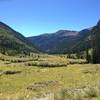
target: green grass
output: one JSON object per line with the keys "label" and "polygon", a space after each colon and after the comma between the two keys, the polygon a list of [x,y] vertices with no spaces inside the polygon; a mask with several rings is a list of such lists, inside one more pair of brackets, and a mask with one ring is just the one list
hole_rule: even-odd
{"label": "green grass", "polygon": [[[99,86],[100,80],[100,74],[99,69],[100,71],[100,65],[86,64],[75,64],[71,65],[69,60],[63,57],[46,55],[40,55],[42,56],[38,56],[38,58],[34,60],[34,57],[18,58],[10,58],[4,57],[5,60],[0,59],[0,71],[21,71],[21,73],[13,74],[2,74],[0,77],[0,100],[7,100],[7,98],[12,98],[12,100],[24,100],[24,96],[26,98],[31,98],[34,96],[38,95],[42,95],[46,93],[57,93],[63,90],[64,89],[69,90],[69,89],[73,91],[73,90],[84,87],[96,85]],[[38,63],[47,63],[50,65],[54,64],[55,66],[56,67],[46,66],[48,67],[43,66],[45,67],[38,66]],[[24,58],[24,61],[17,62],[12,62],[12,59],[23,60]],[[37,64],[33,66],[34,65],[29,66],[25,63],[35,63],[33,62],[37,62]],[[60,64],[64,65],[60,67],[58,67],[56,66]],[[28,87],[32,87],[34,89],[28,89]],[[92,95],[93,94],[89,94],[89,92],[86,93],[90,95]],[[79,63],[78,60],[77,63]],[[100,96],[95,96],[98,97]],[[6,60],[7,59],[9,60]]]}

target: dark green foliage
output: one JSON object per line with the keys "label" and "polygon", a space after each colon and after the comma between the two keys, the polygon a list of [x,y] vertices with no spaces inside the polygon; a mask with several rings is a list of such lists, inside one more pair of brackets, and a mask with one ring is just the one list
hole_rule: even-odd
{"label": "dark green foliage", "polygon": [[92,34],[92,42],[93,54],[91,55],[93,55],[92,59],[93,57],[93,63],[100,63],[100,20],[94,28],[93,27]]}
{"label": "dark green foliage", "polygon": [[86,59],[87,63],[91,62],[91,55],[89,53],[89,49],[86,49]]}
{"label": "dark green foliage", "polygon": [[21,54],[29,54],[31,52],[38,52],[34,47],[33,45],[32,47],[32,45],[24,36],[17,32],[12,29],[8,26],[3,23],[0,22],[0,53],[6,54],[9,55],[15,55],[20,53]]}

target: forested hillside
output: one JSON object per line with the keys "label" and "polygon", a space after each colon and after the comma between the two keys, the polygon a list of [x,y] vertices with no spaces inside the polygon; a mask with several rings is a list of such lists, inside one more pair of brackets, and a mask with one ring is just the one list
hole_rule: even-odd
{"label": "forested hillside", "polygon": [[30,52],[37,52],[39,51],[35,48],[34,47],[25,37],[11,28],[7,25],[1,22],[0,23],[0,52],[4,54],[8,54],[13,55],[20,53],[22,54],[26,54]]}

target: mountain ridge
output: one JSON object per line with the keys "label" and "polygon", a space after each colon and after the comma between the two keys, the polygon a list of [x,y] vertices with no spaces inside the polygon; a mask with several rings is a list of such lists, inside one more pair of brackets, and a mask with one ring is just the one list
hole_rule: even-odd
{"label": "mountain ridge", "polygon": [[37,52],[39,51],[36,49],[35,48],[33,45],[34,44],[31,44],[29,40],[20,33],[16,31],[10,27],[6,24],[2,22],[0,22],[0,51],[4,53],[11,54],[22,53]]}
{"label": "mountain ridge", "polygon": [[[38,47],[41,50],[47,53],[65,53],[74,52],[78,52],[79,47],[80,49],[85,49],[85,46],[83,44],[86,44],[85,38],[89,36],[90,34],[91,28],[86,28],[88,29],[84,29],[80,31],[64,30],[58,30],[57,32],[49,34],[45,34],[37,36],[29,37],[28,36],[29,41],[32,41],[30,42],[35,44],[34,45]],[[82,45],[81,47],[76,46],[79,44],[77,43],[81,43]],[[88,46],[90,47],[90,45],[88,42]],[[77,51],[76,49],[77,47]],[[79,50],[81,51],[83,50]],[[83,42],[84,40],[84,43]]]}

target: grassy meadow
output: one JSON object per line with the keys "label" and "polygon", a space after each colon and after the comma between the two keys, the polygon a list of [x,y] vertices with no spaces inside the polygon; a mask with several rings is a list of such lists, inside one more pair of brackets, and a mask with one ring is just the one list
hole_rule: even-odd
{"label": "grassy meadow", "polygon": [[[45,97],[46,97],[47,94],[53,93],[53,99],[40,99],[43,100],[92,100],[100,100],[100,65],[98,64],[88,64],[84,63],[87,61],[80,59],[68,59],[65,55],[63,56],[56,55],[38,54],[34,54],[30,56],[23,56],[11,57],[0,54],[0,100],[41,100],[38,98]],[[33,98],[36,97],[35,99]]]}

